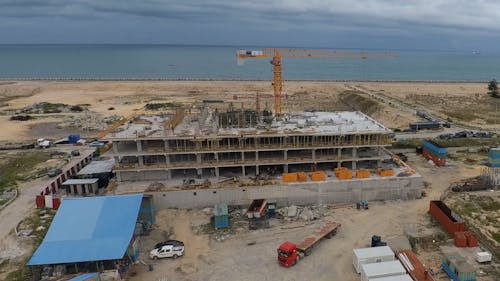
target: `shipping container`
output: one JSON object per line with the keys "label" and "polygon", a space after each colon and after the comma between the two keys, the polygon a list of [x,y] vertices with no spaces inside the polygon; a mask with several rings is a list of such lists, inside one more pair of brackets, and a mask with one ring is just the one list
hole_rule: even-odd
{"label": "shipping container", "polygon": [[440,123],[438,122],[414,122],[409,124],[409,128],[412,130],[417,131],[423,129],[439,129],[440,127]]}
{"label": "shipping container", "polygon": [[44,208],[45,206],[45,196],[43,195],[37,195],[36,198],[36,207],[39,208]]}
{"label": "shipping container", "polygon": [[438,157],[435,155],[431,153],[431,152],[424,148],[422,152],[423,155],[426,159],[431,160],[433,161],[436,166],[445,166],[446,164],[446,158],[442,157],[443,158]]}
{"label": "shipping container", "polygon": [[374,247],[354,249],[353,252],[353,265],[357,273],[361,273],[361,264],[374,263],[389,261],[394,261],[395,257],[394,253],[389,246],[382,246],[380,247]]}
{"label": "shipping container", "polygon": [[423,148],[428,150],[428,151],[434,155],[439,158],[443,158],[446,157],[446,152],[447,154],[446,148],[445,148],[434,142],[430,140],[424,140],[423,143]]}
{"label": "shipping container", "polygon": [[414,281],[434,281],[434,279],[429,272],[421,262],[418,258],[416,254],[410,249],[398,251],[395,254]]}
{"label": "shipping container", "polygon": [[464,234],[467,239],[467,246],[470,247],[477,247],[478,245],[478,241],[476,237],[473,233],[469,231],[465,231]]}
{"label": "shipping container", "polygon": [[410,275],[406,274],[407,275],[392,276],[388,277],[374,278],[370,278],[367,280],[372,281],[414,281]]}
{"label": "shipping container", "polygon": [[459,247],[467,247],[467,237],[466,237],[464,232],[460,231],[454,233],[454,241],[456,246]]}
{"label": "shipping container", "polygon": [[361,267],[361,281],[368,281],[371,279],[385,277],[406,275],[406,270],[398,260],[393,260],[395,261],[390,261],[374,263],[362,264]]}
{"label": "shipping container", "polygon": [[488,154],[489,160],[488,160],[491,167],[500,167],[500,148],[491,148]]}
{"label": "shipping container", "polygon": [[446,231],[452,235],[458,231],[465,231],[465,222],[445,204],[441,201],[438,200],[434,201],[430,201],[430,205],[429,212],[443,227]]}
{"label": "shipping container", "polygon": [[463,257],[457,254],[458,255],[446,255],[443,257],[442,266],[443,269],[453,281],[476,281],[475,275],[475,271],[474,267],[467,262]]}
{"label": "shipping container", "polygon": [[228,208],[227,204],[223,203],[221,203],[214,206],[214,225],[216,229],[225,228],[229,227],[229,221]]}

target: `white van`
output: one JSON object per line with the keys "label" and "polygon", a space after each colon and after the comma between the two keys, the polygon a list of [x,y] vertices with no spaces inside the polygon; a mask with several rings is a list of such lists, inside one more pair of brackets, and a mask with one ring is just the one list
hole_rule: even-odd
{"label": "white van", "polygon": [[160,248],[153,249],[150,253],[150,258],[155,260],[159,258],[167,258],[171,257],[175,259],[176,258],[180,256],[183,256],[184,252],[184,246],[165,245]]}

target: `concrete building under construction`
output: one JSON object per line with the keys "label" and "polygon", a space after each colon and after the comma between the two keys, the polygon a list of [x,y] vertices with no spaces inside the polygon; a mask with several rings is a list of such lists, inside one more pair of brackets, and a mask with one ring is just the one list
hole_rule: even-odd
{"label": "concrete building under construction", "polygon": [[332,172],[334,168],[345,167],[352,170],[381,168],[391,157],[384,148],[391,145],[390,130],[361,112],[306,112],[290,113],[277,120],[267,110],[261,111],[231,108],[224,110],[216,109],[205,104],[196,108],[151,116],[146,115],[135,118],[109,132],[103,139],[112,142],[111,154],[115,159],[116,164],[114,168],[118,181],[157,181],[173,179],[276,175],[284,173],[318,171],[328,171]]}

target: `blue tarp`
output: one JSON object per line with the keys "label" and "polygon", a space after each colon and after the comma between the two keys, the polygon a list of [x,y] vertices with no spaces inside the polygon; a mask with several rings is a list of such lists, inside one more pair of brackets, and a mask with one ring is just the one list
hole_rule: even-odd
{"label": "blue tarp", "polygon": [[97,273],[87,273],[80,275],[73,278],[67,281],[85,281],[90,278],[95,277],[99,274]]}
{"label": "blue tarp", "polygon": [[29,261],[27,265],[39,265],[120,259],[124,256],[133,235],[143,195],[131,195],[74,198],[64,198],[43,241]]}

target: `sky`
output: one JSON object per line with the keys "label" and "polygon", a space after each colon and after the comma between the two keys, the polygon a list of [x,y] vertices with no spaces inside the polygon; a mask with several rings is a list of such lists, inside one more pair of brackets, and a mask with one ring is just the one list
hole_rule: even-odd
{"label": "sky", "polygon": [[476,50],[500,52],[500,1],[496,0],[261,0],[36,0],[0,0],[0,44],[104,43],[121,44],[185,44],[290,47],[302,47],[431,50]]}

